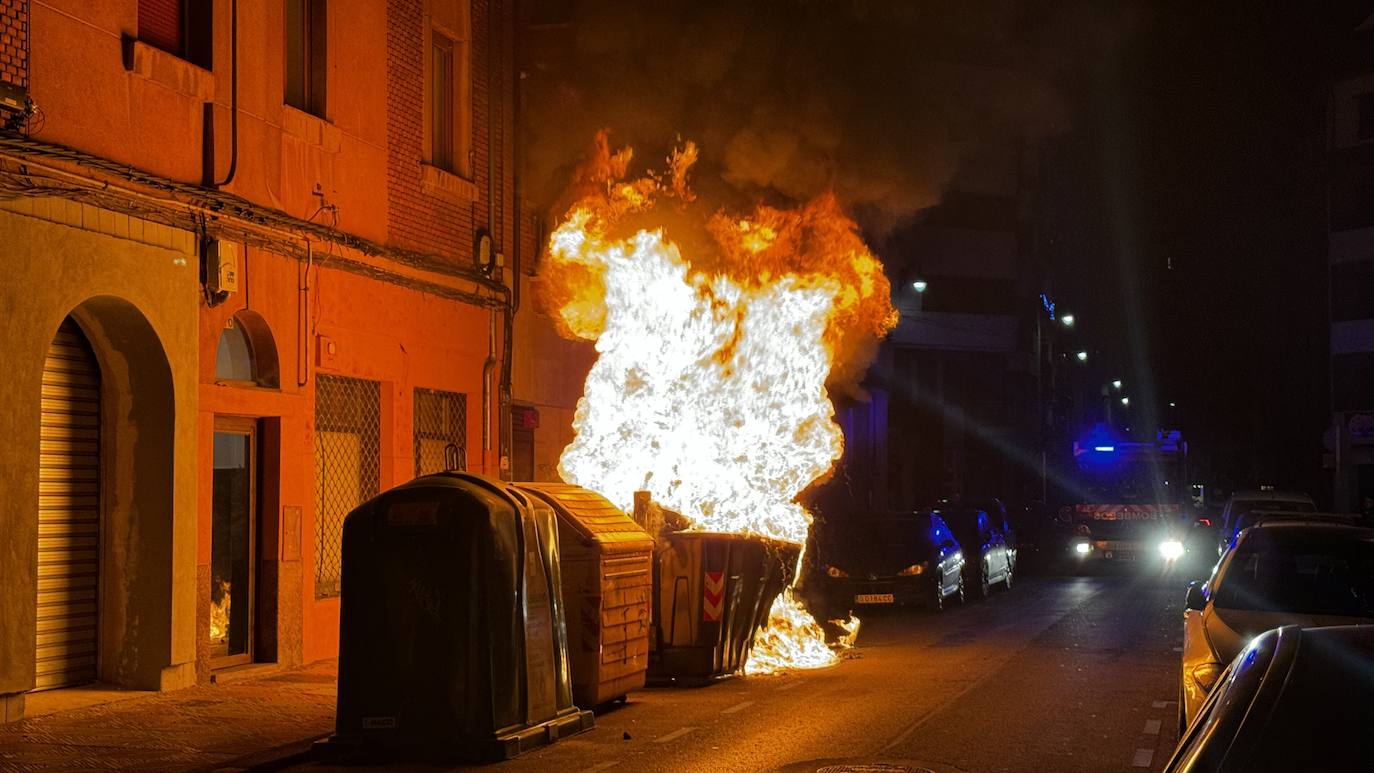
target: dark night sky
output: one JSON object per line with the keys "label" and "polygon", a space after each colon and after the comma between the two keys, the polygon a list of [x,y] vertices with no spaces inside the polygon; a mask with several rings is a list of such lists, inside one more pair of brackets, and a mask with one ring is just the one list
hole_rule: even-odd
{"label": "dark night sky", "polygon": [[[1321,470],[1321,438],[1328,416],[1326,287],[1325,100],[1332,51],[1369,12],[1357,3],[1315,9],[1307,4],[1250,4],[1242,14],[1211,4],[1188,3],[1155,9],[1110,62],[1076,86],[1083,109],[1074,129],[1052,141],[1046,169],[1052,258],[1063,303],[1079,308],[1083,334],[1125,378],[1138,410],[1164,409],[1163,423],[1180,425],[1191,439],[1195,457],[1234,484],[1269,482],[1327,493]],[[1180,405],[1172,416],[1165,407],[1171,399]]]}

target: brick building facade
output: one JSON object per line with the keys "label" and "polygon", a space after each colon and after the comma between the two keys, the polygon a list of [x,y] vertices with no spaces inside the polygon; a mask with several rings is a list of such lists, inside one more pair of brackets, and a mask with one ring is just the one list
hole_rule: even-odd
{"label": "brick building facade", "polygon": [[588,353],[557,339],[548,322],[522,303],[538,247],[532,219],[517,200],[514,29],[508,0],[220,0],[204,4],[159,0],[0,2],[0,79],[23,98],[19,110],[0,104],[0,225],[0,318],[0,357],[12,375],[0,387],[8,411],[0,420],[0,533],[0,717],[19,718],[27,692],[96,680],[141,689],[169,689],[209,680],[215,670],[314,661],[337,652],[339,531],[344,514],[372,494],[450,464],[494,476],[552,478],[588,361]]}
{"label": "brick building facade", "polygon": [[26,89],[28,85],[28,0],[0,0],[0,83],[12,85],[20,89]]}

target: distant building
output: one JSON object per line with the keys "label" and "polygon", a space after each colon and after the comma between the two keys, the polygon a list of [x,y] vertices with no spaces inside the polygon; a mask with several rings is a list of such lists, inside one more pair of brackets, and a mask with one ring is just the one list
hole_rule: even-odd
{"label": "distant building", "polygon": [[1031,215],[1037,170],[1037,154],[1018,143],[985,151],[964,167],[939,205],[919,214],[912,222],[898,228],[878,251],[888,268],[900,322],[886,340],[865,384],[868,394],[862,399],[840,401],[839,417],[847,435],[843,472],[860,508],[872,511],[912,509],[945,496],[999,496],[1023,499],[1039,497],[1042,441],[1050,414],[1052,382],[1048,367],[1053,322],[1041,298],[1045,279],[1034,253]]}
{"label": "distant building", "polygon": [[490,475],[552,478],[588,361],[522,304],[538,236],[517,195],[513,3],[503,0],[242,0],[210,3],[144,0],[57,4],[0,0],[0,361],[0,492],[0,720],[21,718],[26,692],[94,681],[161,691],[207,681],[214,670],[256,662],[297,664],[337,653],[341,522],[353,507],[381,490],[449,466]]}
{"label": "distant building", "polygon": [[1337,54],[1338,72],[1329,92],[1329,229],[1331,426],[1327,434],[1327,466],[1334,471],[1334,505],[1342,512],[1359,509],[1364,498],[1374,498],[1374,15],[1357,27]]}

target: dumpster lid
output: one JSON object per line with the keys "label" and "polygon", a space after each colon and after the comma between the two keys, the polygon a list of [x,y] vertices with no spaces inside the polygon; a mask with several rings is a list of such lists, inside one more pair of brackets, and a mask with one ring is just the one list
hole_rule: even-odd
{"label": "dumpster lid", "polygon": [[576,485],[561,483],[526,482],[514,484],[518,488],[528,491],[553,506],[560,519],[580,535],[585,542],[599,544],[604,552],[648,551],[653,549],[652,539],[635,521],[600,494]]}

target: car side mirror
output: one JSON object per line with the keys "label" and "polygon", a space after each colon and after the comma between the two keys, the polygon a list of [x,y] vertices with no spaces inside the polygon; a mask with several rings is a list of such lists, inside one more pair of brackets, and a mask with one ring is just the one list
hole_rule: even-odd
{"label": "car side mirror", "polygon": [[1203,592],[1201,584],[1196,581],[1189,583],[1186,598],[1186,609],[1200,611],[1206,609],[1207,600]]}

